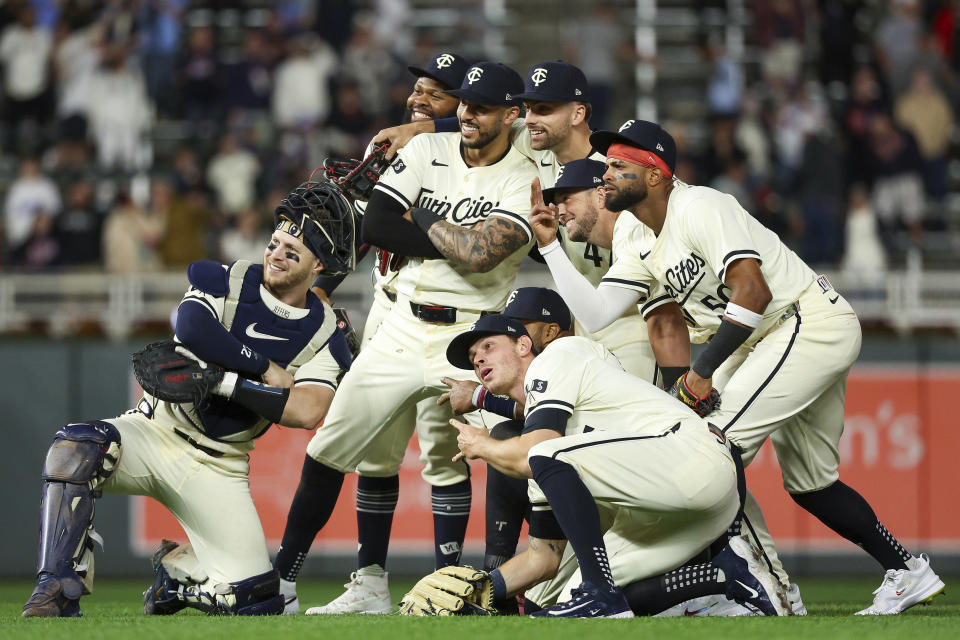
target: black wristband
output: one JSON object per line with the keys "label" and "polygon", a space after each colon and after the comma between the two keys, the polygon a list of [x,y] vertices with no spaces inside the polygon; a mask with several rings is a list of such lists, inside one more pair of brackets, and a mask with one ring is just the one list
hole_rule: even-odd
{"label": "black wristband", "polygon": [[233,393],[230,399],[257,414],[275,423],[281,420],[285,406],[289,398],[290,389],[274,387],[252,381],[241,377],[237,382]]}
{"label": "black wristband", "polygon": [[670,390],[669,389],[676,381],[688,371],[690,370],[690,366],[666,366],[668,367],[660,367],[662,388]]}
{"label": "black wristband", "polygon": [[421,207],[416,207],[411,210],[411,217],[414,223],[424,232],[428,232],[431,226],[437,222],[443,220],[443,218],[429,209]]}
{"label": "black wristband", "polygon": [[721,322],[720,326],[707,347],[694,363],[692,369],[700,377],[706,379],[711,378],[715,370],[735,351],[752,335],[753,329],[736,324],[724,318]]}

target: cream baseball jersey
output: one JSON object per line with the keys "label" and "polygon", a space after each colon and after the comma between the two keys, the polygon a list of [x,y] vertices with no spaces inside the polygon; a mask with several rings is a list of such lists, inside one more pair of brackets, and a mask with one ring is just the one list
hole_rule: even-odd
{"label": "cream baseball jersey", "polygon": [[703,342],[718,329],[731,290],[724,284],[724,274],[731,263],[743,258],[756,258],[773,297],[766,309],[765,319],[758,331],[761,336],[765,327],[781,316],[784,309],[799,298],[802,292],[816,280],[816,274],[772,232],[747,213],[732,196],[707,187],[689,185],[677,180],[669,197],[665,222],[659,236],[643,224],[632,230],[628,239],[629,249],[618,255],[618,260],[604,279],[604,284],[633,287],[638,290],[661,283],[667,295],[678,302],[690,327],[692,341]]}
{"label": "cream baseball jersey", "polygon": [[528,242],[487,273],[470,273],[466,266],[443,259],[409,258],[400,270],[395,284],[397,292],[418,303],[448,306],[477,311],[502,309],[514,284],[517,272],[533,241],[533,234],[526,216],[530,206],[530,187],[536,172],[530,161],[512,146],[498,162],[484,167],[468,167],[461,154],[459,133],[420,134],[398,152],[398,157],[380,179],[376,189],[394,198],[406,208],[423,207],[432,210],[449,223],[468,227],[492,217],[501,217],[519,225],[527,235]]}
{"label": "cream baseball jersey", "polygon": [[625,372],[616,358],[603,345],[583,337],[571,336],[558,339],[551,343],[532,362],[525,375],[524,386],[526,395],[524,432],[542,428],[557,429],[566,424],[560,435],[573,435],[597,430],[629,432],[637,434],[658,435],[667,431],[678,422],[697,417],[691,410],[648,382]]}

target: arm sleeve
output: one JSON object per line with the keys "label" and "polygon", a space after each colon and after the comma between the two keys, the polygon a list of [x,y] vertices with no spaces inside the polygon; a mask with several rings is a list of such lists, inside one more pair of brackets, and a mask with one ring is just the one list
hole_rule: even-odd
{"label": "arm sleeve", "polygon": [[269,360],[241,342],[227,331],[210,309],[199,298],[188,297],[179,305],[176,323],[175,335],[183,344],[201,359],[218,364],[226,369],[251,377],[259,378],[269,368]]}
{"label": "arm sleeve", "polygon": [[439,133],[444,132],[455,132],[459,131],[459,119],[455,116],[450,116],[452,117],[434,120],[435,132]]}
{"label": "arm sleeve", "polygon": [[547,252],[541,251],[560,294],[584,329],[590,332],[595,332],[607,326],[622,315],[632,305],[637,303],[642,296],[637,288],[602,287],[595,289],[585,277],[577,271],[557,242],[553,246],[557,248]]}
{"label": "arm sleeve", "polygon": [[399,201],[376,189],[368,202],[362,225],[362,237],[365,242],[387,250],[407,256],[433,258],[443,258],[442,254],[436,249],[424,232],[412,223],[402,218],[405,208]]}

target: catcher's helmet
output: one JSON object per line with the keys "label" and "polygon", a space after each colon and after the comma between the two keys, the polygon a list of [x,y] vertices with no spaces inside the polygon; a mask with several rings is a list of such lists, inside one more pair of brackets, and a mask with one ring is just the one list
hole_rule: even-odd
{"label": "catcher's helmet", "polygon": [[312,177],[284,197],[274,213],[274,224],[277,229],[289,222],[284,230],[300,238],[325,266],[325,275],[340,275],[352,271],[356,265],[355,242],[357,232],[353,207],[339,188],[324,177]]}

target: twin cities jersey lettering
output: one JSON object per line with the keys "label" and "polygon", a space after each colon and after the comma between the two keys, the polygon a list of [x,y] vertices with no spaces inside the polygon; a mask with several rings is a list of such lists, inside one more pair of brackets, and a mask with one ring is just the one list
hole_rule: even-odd
{"label": "twin cities jersey lettering", "polygon": [[443,259],[409,258],[400,270],[395,284],[397,292],[418,303],[448,306],[477,311],[502,309],[513,286],[517,272],[533,241],[533,235],[527,217],[530,206],[530,187],[536,172],[530,161],[513,147],[496,163],[482,167],[468,167],[461,154],[459,133],[420,134],[398,152],[398,157],[377,183],[376,189],[391,196],[407,208],[426,207],[442,216],[449,223],[468,227],[492,217],[501,217],[523,227],[529,242],[487,273],[470,273],[466,266]]}
{"label": "twin cities jersey lettering", "polygon": [[727,268],[738,259],[751,258],[759,260],[762,273],[773,296],[757,334],[762,336],[764,327],[774,323],[816,278],[816,274],[772,232],[747,213],[732,196],[707,187],[689,185],[677,180],[669,197],[665,223],[658,236],[642,223],[632,230],[625,242],[615,246],[617,260],[603,281],[604,285],[632,288],[648,295],[651,288],[660,284],[667,296],[678,302],[691,329],[691,340],[702,343],[717,331],[731,290],[723,283]]}
{"label": "twin cities jersey lettering", "polygon": [[[527,371],[524,381],[526,395],[524,431],[542,428],[556,429],[563,435],[574,435],[595,430],[614,431],[646,435],[659,435],[679,422],[698,418],[690,409],[648,382],[625,372],[616,358],[603,345],[583,337],[571,336],[558,339],[551,343],[533,361]],[[563,414],[558,422],[556,411]],[[562,418],[568,416],[564,428]]]}

